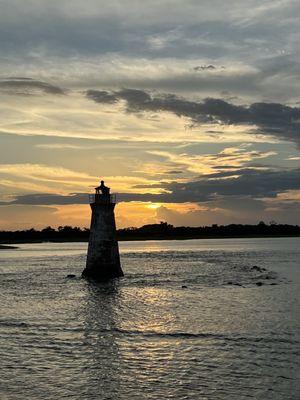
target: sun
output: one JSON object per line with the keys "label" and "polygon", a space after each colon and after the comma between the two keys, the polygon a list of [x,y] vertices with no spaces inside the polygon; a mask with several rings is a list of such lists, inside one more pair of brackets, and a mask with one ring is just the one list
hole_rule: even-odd
{"label": "sun", "polygon": [[156,209],[160,207],[162,205],[159,203],[151,203],[149,204],[145,207],[152,209]]}

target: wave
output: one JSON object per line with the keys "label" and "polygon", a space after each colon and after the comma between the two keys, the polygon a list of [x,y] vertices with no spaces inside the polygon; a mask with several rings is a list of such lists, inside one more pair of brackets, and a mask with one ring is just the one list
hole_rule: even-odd
{"label": "wave", "polygon": [[14,321],[0,320],[0,326],[7,327],[16,327],[27,328],[30,326],[27,323],[19,321]]}
{"label": "wave", "polygon": [[278,343],[297,344],[300,342],[296,340],[287,339],[282,337],[253,337],[233,336],[235,335],[229,336],[220,334],[208,333],[203,333],[181,332],[180,331],[174,332],[164,332],[150,331],[130,330],[126,330],[118,328],[111,328],[113,329],[102,330],[103,333],[108,332],[126,335],[128,335],[158,338],[178,338],[193,339],[198,338],[220,340],[224,341],[243,342],[247,342]]}

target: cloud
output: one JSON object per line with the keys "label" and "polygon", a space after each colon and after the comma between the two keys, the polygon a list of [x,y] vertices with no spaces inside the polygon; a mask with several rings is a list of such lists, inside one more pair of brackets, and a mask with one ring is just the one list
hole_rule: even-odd
{"label": "cloud", "polygon": [[116,103],[118,100],[118,98],[112,93],[102,90],[88,90],[86,94],[89,99],[93,100],[97,103],[101,103],[110,104]]}
{"label": "cloud", "polygon": [[[238,198],[242,201],[247,198],[254,199],[274,198],[281,192],[300,190],[300,184],[299,177],[300,169],[271,171],[273,170],[267,170],[240,169],[233,172],[222,172],[205,175],[200,179],[194,181],[184,182],[164,182],[148,185],[139,185],[139,188],[150,189],[159,188],[165,192],[155,193],[119,193],[117,196],[119,202],[138,201],[145,202],[149,201],[159,203],[211,202],[224,198]],[[88,201],[88,193],[73,193],[69,195],[49,194],[32,194],[16,196],[15,200],[9,203],[3,202],[0,204],[30,204],[43,205],[86,204]]]}
{"label": "cloud", "polygon": [[[15,200],[8,202],[0,201],[0,205],[25,204],[28,205],[56,205],[79,204],[88,204],[89,198],[89,193],[72,193],[68,195],[52,194],[42,193],[40,194],[31,194],[21,195],[15,196]],[[150,193],[135,193],[121,193],[117,194],[117,200],[120,202],[127,202],[136,201],[138,202],[159,201],[160,196],[156,194]]]}
{"label": "cloud", "polygon": [[16,199],[10,202],[0,202],[0,205],[23,204],[21,205],[56,205],[79,204],[88,204],[88,193],[77,193],[75,194],[66,195],[66,196],[58,194],[32,194],[16,196]]}
{"label": "cloud", "polygon": [[[204,175],[199,179],[187,182],[161,182],[156,184],[155,187],[159,187],[167,192],[156,195],[156,202],[170,202],[174,203],[191,202],[209,202],[214,201],[218,198],[231,198],[232,196],[239,197],[241,201],[248,197],[254,199],[260,198],[275,197],[280,193],[290,190],[296,190],[300,189],[300,182],[299,177],[300,169],[286,170],[257,170],[245,169],[235,170],[231,172],[221,172]],[[153,202],[153,197],[147,199]],[[147,185],[143,185],[144,189],[147,189]]]}
{"label": "cloud", "polygon": [[241,213],[237,212],[238,208],[237,207],[234,211],[226,208],[226,204],[219,203],[211,207],[198,210],[197,209],[184,212],[171,208],[169,204],[159,207],[156,211],[158,221],[166,221],[171,224],[177,226],[202,226],[214,224],[250,223],[258,222],[260,218],[260,213],[263,208],[263,205],[255,203],[249,211]]}
{"label": "cloud", "polygon": [[67,183],[71,185],[91,184],[91,183],[95,182],[97,178],[89,175],[83,172],[73,171],[63,167],[51,166],[40,164],[21,163],[19,164],[0,164],[0,174],[6,174],[14,176],[18,178],[22,181],[26,180],[30,180],[44,182],[50,182]]}
{"label": "cloud", "polygon": [[211,64],[207,65],[194,66],[196,67],[192,68],[196,71],[211,70],[215,70],[217,67]]}
{"label": "cloud", "polygon": [[294,161],[300,161],[300,156],[291,156],[287,158],[289,159],[287,160]]}
{"label": "cloud", "polygon": [[[160,0],[139,2],[130,0],[117,0],[108,3],[102,0],[75,1],[71,3],[66,0],[52,0],[26,1],[26,8],[21,0],[9,0],[2,3],[0,20],[2,28],[3,41],[1,50],[9,48],[15,51],[26,51],[33,48],[80,54],[113,52],[139,53],[143,55],[151,53],[151,57],[164,52],[169,56],[191,53],[201,50],[207,55],[217,48],[222,55],[229,49],[233,51],[244,51],[246,55],[249,48],[258,47],[257,52],[263,46],[268,50],[276,39],[282,46],[289,38],[288,34],[298,32],[292,28],[297,27],[297,2],[266,1],[263,6],[259,0],[230,0],[230,6],[217,0],[203,1],[186,0],[183,5],[182,0]],[[276,31],[273,27],[278,19],[281,23],[276,23]]]}
{"label": "cloud", "polygon": [[44,149],[61,150],[88,150],[93,149],[96,147],[94,146],[78,145],[74,144],[64,143],[48,143],[46,144],[35,144],[35,147],[38,148]]}
{"label": "cloud", "polygon": [[172,0],[148,1],[116,0],[112,2],[101,0],[74,1],[60,0],[28,0],[25,6],[22,0],[1,1],[0,30],[0,50],[3,56],[0,61],[0,75],[14,73],[20,75],[27,74],[43,80],[55,78],[63,86],[70,84],[76,87],[135,87],[185,93],[201,91],[203,95],[217,97],[222,90],[227,90],[233,95],[273,101],[297,101],[299,90],[299,6],[297,1],[275,1],[243,0],[232,0],[223,3],[218,0],[203,1],[187,0]]}
{"label": "cloud", "polygon": [[167,174],[174,175],[182,174],[184,171],[180,170],[168,170],[170,171],[165,171]]}
{"label": "cloud", "polygon": [[1,92],[8,94],[17,95],[38,95],[44,93],[46,94],[61,95],[65,94],[64,90],[57,86],[41,81],[30,78],[20,77],[14,77],[12,78],[0,79],[0,88]]}
{"label": "cloud", "polygon": [[[187,171],[199,174],[207,174],[223,169],[232,170],[243,167],[255,159],[263,159],[277,154],[276,152],[272,151],[265,152],[256,150],[249,150],[246,148],[242,148],[231,147],[229,148],[225,148],[218,153],[212,154],[204,154],[198,155],[182,153],[180,154],[176,154],[166,151],[149,150],[148,153],[159,157],[168,160],[169,163],[176,167],[183,168]],[[162,171],[161,167],[158,163],[157,168]],[[145,167],[145,172],[148,170]],[[148,171],[151,171],[151,167]]]}
{"label": "cloud", "polygon": [[55,212],[57,211],[55,207],[30,205],[20,205],[12,207],[4,205],[0,207],[0,220],[1,230],[11,230],[28,229],[33,227],[39,228],[43,228],[48,225],[50,225],[57,221]]}
{"label": "cloud", "polygon": [[[95,186],[100,174],[109,178],[108,185],[120,192],[121,201],[176,201],[205,201],[212,207],[218,199],[231,199],[233,205],[244,204],[249,197],[252,203],[266,188],[266,195],[278,197],[286,187],[280,179],[292,187],[290,171],[283,172],[281,168],[297,167],[299,161],[294,147],[299,141],[300,38],[299,27],[299,3],[295,0],[231,0],[227,2],[216,0],[156,0],[150,1],[114,0],[110,2],[102,0],[27,0],[7,0],[1,2],[0,25],[0,82],[1,160],[0,171],[2,180],[1,193],[2,201],[27,193],[28,198],[15,197],[15,201],[54,202],[73,203],[86,201],[84,193]],[[57,197],[29,197],[33,195],[50,193]],[[253,142],[253,147],[240,150],[245,142]],[[269,166],[259,165],[256,161],[265,162]],[[274,181],[272,187],[264,179]],[[10,134],[13,140],[3,139]]]}
{"label": "cloud", "polygon": [[[62,195],[69,193],[70,191],[77,192],[91,189],[93,190],[101,178],[98,176],[62,167],[42,164],[18,163],[20,164],[0,164],[0,185],[5,188],[9,188],[14,195],[18,194],[22,191],[26,193],[30,192],[41,193],[50,193],[54,194],[58,193]],[[149,186],[155,183],[155,180],[137,176],[129,176],[125,175],[113,175],[115,176],[106,175],[105,180],[108,186],[113,186],[115,190],[131,193],[141,193],[142,191],[135,188],[138,184],[144,184]],[[161,192],[161,189],[153,189],[148,190],[151,194]],[[62,204],[65,204],[65,197],[62,197]],[[57,199],[51,197],[51,202],[46,204],[51,204],[52,199]],[[75,204],[72,199],[71,204]],[[80,197],[78,202],[81,203]]]}
{"label": "cloud", "polygon": [[248,106],[235,105],[221,99],[209,98],[205,99],[201,102],[191,101],[173,94],[152,95],[145,91],[134,89],[124,89],[116,91],[105,91],[89,90],[85,93],[87,97],[97,103],[110,103],[120,101],[125,101],[127,112],[131,113],[150,112],[169,112],[181,117],[185,117],[191,120],[191,125],[205,123],[233,125],[252,125],[254,134],[260,133],[271,135],[280,139],[293,141],[300,145],[300,108],[292,107],[277,103],[266,103],[264,102],[254,103]]}
{"label": "cloud", "polygon": [[264,170],[243,169],[234,171],[234,176],[230,176],[226,179],[222,179],[229,174],[222,172],[205,176],[200,180],[184,183],[171,183],[163,186],[164,189],[170,191],[175,199],[180,202],[190,199],[201,201],[202,199],[211,200],[219,196],[234,196],[258,198],[267,197],[276,197],[277,194],[288,190],[295,190],[300,188],[300,182],[299,177],[300,169],[288,170],[280,170],[278,171]]}

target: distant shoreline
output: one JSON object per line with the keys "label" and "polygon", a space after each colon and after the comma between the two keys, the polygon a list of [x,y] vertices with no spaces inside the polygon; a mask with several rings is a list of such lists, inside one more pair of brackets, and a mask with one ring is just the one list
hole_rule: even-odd
{"label": "distant shoreline", "polygon": [[[138,228],[133,227],[118,229],[116,233],[116,237],[118,241],[138,241],[161,240],[182,240],[205,239],[267,238],[286,237],[300,237],[300,226],[296,225],[280,224],[274,223],[266,224],[262,221],[256,225],[245,225],[239,224],[219,225],[215,224],[210,226],[194,227],[185,227],[187,226],[175,227],[165,222],[157,224],[152,224],[144,225]],[[41,230],[36,230],[33,228],[21,231],[0,231],[0,244],[5,245],[24,243],[38,243],[49,242],[53,243],[72,242],[89,242],[90,229],[67,226],[61,226],[56,229],[49,226]]]}
{"label": "distant shoreline", "polygon": [[[141,237],[119,238],[117,242],[122,242],[126,241],[130,242],[135,241],[174,241],[178,240],[181,241],[192,240],[196,240],[225,239],[243,239],[275,238],[287,238],[300,237],[300,235],[243,235],[236,236],[232,235],[233,236],[215,236],[175,237]],[[19,244],[29,244],[52,243],[77,243],[79,242],[84,243],[88,243],[88,240],[78,239],[69,239],[65,238],[61,240],[51,240],[15,241],[11,241],[4,244],[0,244],[0,250],[18,249],[18,247],[12,245]]]}
{"label": "distant shoreline", "polygon": [[0,250],[7,250],[14,249],[18,249],[18,247],[9,245],[6,245],[0,244]]}

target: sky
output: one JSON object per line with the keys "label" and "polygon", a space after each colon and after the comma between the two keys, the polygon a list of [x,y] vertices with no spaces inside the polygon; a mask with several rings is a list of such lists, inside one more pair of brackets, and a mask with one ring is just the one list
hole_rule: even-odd
{"label": "sky", "polygon": [[176,226],[198,226],[216,224],[270,222],[300,224],[300,98],[300,4],[298,0],[109,0],[0,0],[0,229],[22,229],[66,225],[88,227],[90,222],[89,196],[102,178],[118,197],[116,216],[118,227],[129,227],[165,221]]}

